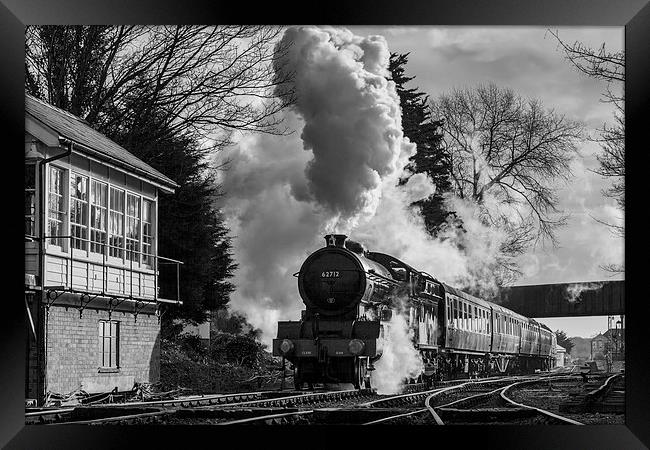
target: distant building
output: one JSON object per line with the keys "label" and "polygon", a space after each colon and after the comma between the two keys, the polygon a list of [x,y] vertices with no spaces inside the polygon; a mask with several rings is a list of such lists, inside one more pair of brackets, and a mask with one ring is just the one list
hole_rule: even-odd
{"label": "distant building", "polygon": [[560,345],[558,344],[557,343],[555,354],[556,354],[555,361],[555,366],[558,367],[564,367],[566,364],[566,349]]}
{"label": "distant building", "polygon": [[625,329],[616,328],[612,328],[608,330],[602,335],[608,340],[607,348],[608,352],[611,356],[612,360],[625,360]]}
{"label": "distant building", "polygon": [[600,359],[612,361],[621,361],[625,359],[625,328],[611,328],[604,333],[600,334],[591,339],[591,359]]}
{"label": "distant building", "polygon": [[[84,120],[26,94],[25,122],[25,303],[28,320],[28,334],[25,396],[43,405],[48,393],[65,394],[81,389],[89,393],[130,390],[136,382],[156,382],[159,377],[160,306],[164,303],[177,303],[178,262],[158,256],[158,202],[160,193],[170,194],[178,187],[176,183],[92,128]],[[171,282],[164,284],[171,292],[161,291],[161,264],[172,268]]]}
{"label": "distant building", "polygon": [[591,339],[591,359],[604,359],[605,354],[607,347],[607,343],[609,342],[608,338],[603,335],[599,333],[598,335]]}

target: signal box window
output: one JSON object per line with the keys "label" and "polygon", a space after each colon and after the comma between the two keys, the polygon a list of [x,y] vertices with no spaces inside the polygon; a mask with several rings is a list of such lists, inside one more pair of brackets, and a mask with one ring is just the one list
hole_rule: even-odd
{"label": "signal box window", "polygon": [[125,191],[111,187],[110,190],[109,227],[110,236],[109,239],[109,254],[114,257],[121,258],[123,257],[124,240],[124,213]]}
{"label": "signal box window", "polygon": [[127,259],[134,261],[140,261],[140,198],[131,194],[127,194],[126,225],[126,239]]}
{"label": "signal box window", "polygon": [[64,183],[65,183],[64,174],[64,170],[54,166],[50,166],[48,192],[48,236],[54,236],[49,240],[49,244],[63,247],[63,234],[65,214]]}
{"label": "signal box window", "polygon": [[101,320],[99,323],[99,337],[101,358],[100,363],[100,368],[107,369],[118,369],[119,365],[119,322],[115,321],[109,321]]}
{"label": "signal box window", "polygon": [[153,222],[154,205],[152,201],[143,198],[142,219],[142,227],[143,263],[149,266],[153,265]]}
{"label": "signal box window", "polygon": [[35,229],[35,196],[36,192],[35,179],[35,164],[25,165],[25,235],[34,236],[36,232]]}
{"label": "signal box window", "polygon": [[77,174],[73,173],[70,180],[70,217],[71,233],[73,237],[72,242],[73,248],[87,250],[88,226],[88,178]]}
{"label": "signal box window", "polygon": [[106,242],[107,227],[108,185],[104,183],[93,180],[91,182],[91,191],[90,195],[91,207],[90,213],[91,243],[90,251],[96,253],[104,253],[104,246]]}

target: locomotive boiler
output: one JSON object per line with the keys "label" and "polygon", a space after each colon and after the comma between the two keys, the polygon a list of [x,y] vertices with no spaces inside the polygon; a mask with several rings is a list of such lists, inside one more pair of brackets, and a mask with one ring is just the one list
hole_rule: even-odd
{"label": "locomotive boiler", "polygon": [[380,330],[381,311],[387,309],[388,293],[396,284],[386,267],[370,259],[361,251],[353,251],[345,247],[346,235],[333,234],[325,237],[327,246],[313,253],[305,260],[298,274],[298,286],[300,295],[306,307],[300,321],[279,321],[278,326],[278,338],[273,341],[273,354],[287,358],[294,366],[294,382],[298,390],[306,382],[352,383],[355,387],[368,386],[369,381],[367,372],[373,369],[373,363],[381,354],[377,346]]}
{"label": "locomotive boiler", "polygon": [[429,274],[418,270],[387,254],[367,251],[341,234],[325,235],[326,246],[308,256],[297,273],[299,293],[305,306],[299,321],[279,321],[277,338],[273,340],[273,354],[293,363],[295,388],[300,390],[304,383],[351,383],[357,388],[370,387],[374,364],[381,356],[383,343],[390,335],[390,320],[393,314],[402,314],[407,320],[414,346],[419,352],[424,364],[424,371],[418,376],[422,381],[497,373],[527,372],[550,368],[555,346],[555,334],[544,325],[493,303],[481,299],[442,283]]}

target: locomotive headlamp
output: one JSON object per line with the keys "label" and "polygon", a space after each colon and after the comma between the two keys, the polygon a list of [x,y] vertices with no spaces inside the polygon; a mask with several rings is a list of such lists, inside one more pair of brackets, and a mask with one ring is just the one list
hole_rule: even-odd
{"label": "locomotive headlamp", "polygon": [[354,339],[349,342],[348,347],[349,351],[354,355],[358,355],[362,353],[365,347],[365,346],[364,342],[358,339]]}
{"label": "locomotive headlamp", "polygon": [[293,351],[294,346],[293,342],[287,339],[285,339],[281,342],[280,346],[280,350],[284,355],[288,354],[292,349]]}

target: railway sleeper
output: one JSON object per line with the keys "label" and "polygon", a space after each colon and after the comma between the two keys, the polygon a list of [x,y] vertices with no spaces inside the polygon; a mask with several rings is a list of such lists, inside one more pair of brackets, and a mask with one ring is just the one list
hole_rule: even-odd
{"label": "railway sleeper", "polygon": [[487,408],[469,409],[452,408],[442,407],[435,410],[446,423],[461,422],[502,422],[511,420],[528,418],[537,416],[539,413],[533,409],[517,407]]}

